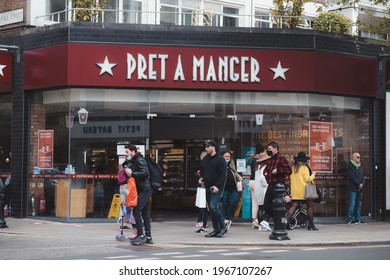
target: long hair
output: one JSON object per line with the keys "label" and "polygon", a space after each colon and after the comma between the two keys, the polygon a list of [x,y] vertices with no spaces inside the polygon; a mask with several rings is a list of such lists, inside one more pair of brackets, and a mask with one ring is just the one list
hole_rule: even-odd
{"label": "long hair", "polygon": [[303,165],[307,165],[303,162],[299,161],[294,161],[293,165],[293,169],[294,173],[298,173],[299,170]]}
{"label": "long hair", "polygon": [[311,176],[312,172],[312,171],[310,167],[307,163],[308,162],[294,161],[293,166],[293,171],[294,173],[298,173],[299,169],[303,166],[305,166],[309,169],[309,173]]}

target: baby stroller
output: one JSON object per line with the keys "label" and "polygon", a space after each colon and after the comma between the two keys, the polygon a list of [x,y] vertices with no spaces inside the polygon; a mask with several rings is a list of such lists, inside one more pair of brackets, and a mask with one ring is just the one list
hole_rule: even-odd
{"label": "baby stroller", "polygon": [[[301,228],[305,228],[307,226],[308,222],[308,215],[307,210],[302,207],[303,203],[301,201],[298,206],[295,210],[294,213],[290,219],[290,225],[291,229],[295,228],[298,224]],[[293,203],[289,203],[291,207],[292,204]]]}

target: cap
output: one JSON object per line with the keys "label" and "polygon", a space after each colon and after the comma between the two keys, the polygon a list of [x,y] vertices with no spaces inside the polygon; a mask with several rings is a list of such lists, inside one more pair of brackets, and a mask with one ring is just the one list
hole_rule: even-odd
{"label": "cap", "polygon": [[207,145],[217,147],[217,145],[215,141],[210,139],[205,141],[205,145]]}

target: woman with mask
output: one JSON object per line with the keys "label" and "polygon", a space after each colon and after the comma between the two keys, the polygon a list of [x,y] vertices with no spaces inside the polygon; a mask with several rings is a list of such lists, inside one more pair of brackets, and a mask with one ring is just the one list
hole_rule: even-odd
{"label": "woman with mask", "polygon": [[232,155],[230,151],[226,151],[222,154],[227,164],[227,173],[226,182],[223,195],[221,201],[221,211],[223,216],[225,220],[225,227],[228,231],[231,225],[233,216],[239,199],[238,195],[237,186],[237,181],[242,181],[242,177],[237,173],[235,165],[233,160],[231,159]]}

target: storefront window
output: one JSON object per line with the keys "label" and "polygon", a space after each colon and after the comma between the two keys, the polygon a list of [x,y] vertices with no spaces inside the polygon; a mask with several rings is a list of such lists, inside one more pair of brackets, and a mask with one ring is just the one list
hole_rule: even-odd
{"label": "storefront window", "polygon": [[1,126],[0,135],[0,172],[1,178],[4,182],[5,178],[9,175],[10,170],[11,150],[11,121],[12,105],[11,94],[6,94],[2,93],[0,96],[0,128]]}
{"label": "storefront window", "polygon": [[[156,191],[153,202],[154,209],[192,209],[196,183],[194,174],[199,166],[204,139],[215,138],[221,150],[232,150],[234,159],[247,158],[247,151],[260,141],[265,146],[271,141],[279,142],[281,152],[290,162],[299,151],[303,151],[313,159],[311,163],[317,170],[317,184],[323,189],[324,201],[316,206],[316,216],[346,216],[346,166],[353,152],[360,152],[366,171],[370,170],[370,117],[368,99],[303,93],[180,91],[92,89],[65,89],[30,94],[30,195],[45,195],[47,208],[41,214],[37,208],[36,214],[58,217],[81,218],[109,218],[113,195],[119,193],[116,178],[119,163],[118,146],[127,141],[142,146],[146,155],[153,155],[163,169],[164,177],[162,188]],[[367,177],[366,193],[363,204],[363,215],[371,214],[371,181]],[[78,112],[82,109],[88,112],[86,123],[81,124]],[[68,122],[73,119],[73,126]]]}

